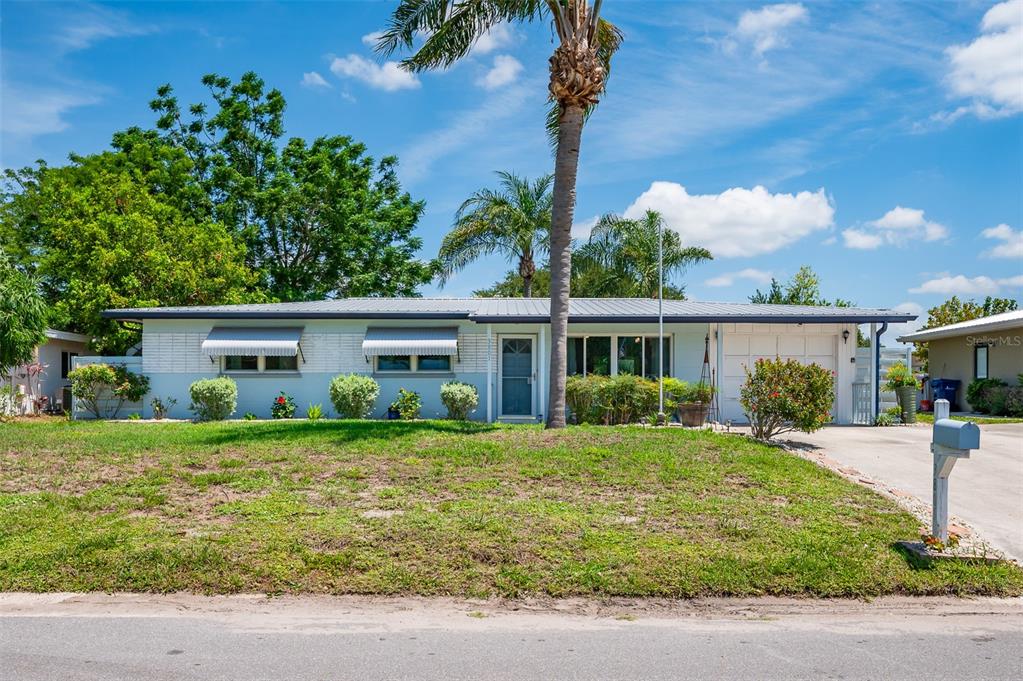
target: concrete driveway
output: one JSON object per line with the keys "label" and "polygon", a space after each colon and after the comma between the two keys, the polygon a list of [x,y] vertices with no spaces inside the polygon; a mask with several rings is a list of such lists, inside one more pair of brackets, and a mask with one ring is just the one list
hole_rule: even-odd
{"label": "concrete driveway", "polygon": [[[976,529],[981,538],[1018,560],[1023,559],[1023,424],[981,425],[981,449],[973,453],[971,458],[957,463],[949,482],[950,515],[957,516]],[[918,425],[881,428],[854,426],[832,426],[812,434],[790,433],[785,438],[819,447],[831,458],[889,486],[911,494],[929,505],[931,500],[932,456],[929,450],[931,427],[927,423]]]}

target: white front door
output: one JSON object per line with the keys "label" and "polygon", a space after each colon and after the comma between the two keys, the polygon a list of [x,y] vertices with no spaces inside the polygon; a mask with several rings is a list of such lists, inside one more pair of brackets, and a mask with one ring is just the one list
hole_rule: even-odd
{"label": "white front door", "polygon": [[536,417],[536,342],[534,336],[522,335],[508,336],[503,334],[499,339],[498,412],[501,417],[522,418]]}

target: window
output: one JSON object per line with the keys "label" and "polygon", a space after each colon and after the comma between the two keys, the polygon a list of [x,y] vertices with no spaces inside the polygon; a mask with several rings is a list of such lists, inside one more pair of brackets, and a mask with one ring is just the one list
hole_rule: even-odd
{"label": "window", "polygon": [[605,375],[610,375],[611,363],[611,337],[572,337],[568,338],[567,351],[567,375],[588,375],[592,374]]}
{"label": "window", "polygon": [[383,372],[394,371],[412,371],[412,356],[407,356],[390,355],[392,356],[377,356],[377,371]]}
{"label": "window", "polygon": [[79,353],[73,352],[61,351],[61,379],[67,379],[68,373],[72,370],[73,358],[77,357]]}
{"label": "window", "polygon": [[297,356],[266,356],[264,359],[264,371],[297,371]]}
{"label": "window", "polygon": [[298,373],[298,356],[233,355],[224,355],[221,366],[223,372],[238,373],[291,372]]}
{"label": "window", "polygon": [[984,379],[988,378],[988,368],[989,346],[985,345],[978,345],[974,347],[975,359],[975,379]]}
{"label": "window", "polygon": [[642,337],[623,337],[619,336],[617,342],[618,374],[643,375],[643,369],[642,365],[643,357],[643,341]]}
{"label": "window", "polygon": [[381,355],[376,357],[376,371],[380,373],[399,372],[450,372],[452,368],[452,360],[450,355]]}
{"label": "window", "polygon": [[670,339],[667,337],[662,338],[662,351],[659,353],[658,346],[657,337],[644,337],[644,376],[653,379],[657,379],[659,375],[658,370],[658,361],[660,357],[663,364],[663,374],[666,378],[671,375],[670,364]]}
{"label": "window", "polygon": [[224,371],[258,371],[258,356],[224,356],[223,361]]}
{"label": "window", "polygon": [[602,337],[588,337],[586,340],[586,374],[592,374],[603,375],[607,376],[611,375],[611,342],[612,340],[610,336],[604,336]]}
{"label": "window", "polygon": [[417,356],[417,371],[441,371],[446,372],[451,370],[451,357],[443,355],[437,355],[433,356]]}
{"label": "window", "polygon": [[[663,339],[663,352],[658,351],[657,336],[602,336],[570,337],[568,341],[567,371],[568,375],[588,375],[593,374],[609,376],[614,373],[637,375],[655,379],[658,375],[658,361],[663,361],[665,376],[671,376],[671,338],[667,333]],[[612,363],[612,347],[615,348],[615,363]],[[616,371],[612,371],[612,366],[616,367]]]}

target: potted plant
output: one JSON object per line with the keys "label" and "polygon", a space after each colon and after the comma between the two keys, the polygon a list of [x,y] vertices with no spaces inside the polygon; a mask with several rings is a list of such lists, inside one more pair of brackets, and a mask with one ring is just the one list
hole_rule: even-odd
{"label": "potted plant", "polygon": [[398,418],[402,420],[413,420],[418,419],[422,403],[420,395],[417,392],[408,390],[400,387],[398,396],[390,406],[388,410],[388,419]]}
{"label": "potted plant", "polygon": [[665,379],[665,390],[677,407],[678,418],[682,425],[692,427],[699,427],[705,422],[710,404],[714,394],[714,388],[706,383],[689,383],[675,379]]}
{"label": "potted plant", "polygon": [[916,395],[920,387],[920,383],[909,368],[903,362],[896,362],[889,369],[886,374],[885,390],[895,392],[902,416],[902,422],[906,424],[916,423]]}

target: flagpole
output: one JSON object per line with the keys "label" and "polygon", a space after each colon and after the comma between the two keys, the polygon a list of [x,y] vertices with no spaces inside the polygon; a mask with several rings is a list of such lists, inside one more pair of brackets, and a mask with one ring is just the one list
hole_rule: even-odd
{"label": "flagpole", "polygon": [[658,425],[666,425],[666,419],[664,411],[664,389],[663,380],[664,376],[663,347],[663,226],[663,219],[658,219],[658,270],[659,278],[658,295],[659,343],[657,355],[658,359],[659,393],[659,409],[657,417]]}

